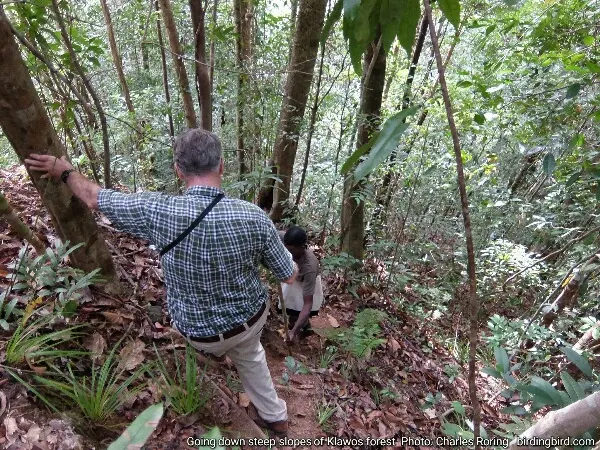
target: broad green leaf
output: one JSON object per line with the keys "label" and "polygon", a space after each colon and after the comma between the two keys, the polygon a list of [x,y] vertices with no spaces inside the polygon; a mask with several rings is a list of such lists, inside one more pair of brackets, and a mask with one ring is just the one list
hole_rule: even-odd
{"label": "broad green leaf", "polygon": [[565,187],[568,187],[572,185],[576,182],[578,181],[581,176],[582,172],[581,171],[573,174],[568,178],[565,184]]}
{"label": "broad green leaf", "polygon": [[362,55],[365,49],[355,38],[351,37],[349,40],[349,48],[352,65],[355,72],[358,76],[362,76]]}
{"label": "broad green leaf", "polygon": [[400,45],[402,46],[407,53],[409,58],[411,58],[412,48],[414,42],[418,24],[421,13],[420,0],[405,0],[401,8],[398,8],[400,17],[399,26],[397,30],[397,34]]}
{"label": "broad green leaf", "polygon": [[360,0],[343,0],[343,3],[344,17],[349,19],[350,21],[354,20],[355,17],[359,6],[361,2]]}
{"label": "broad green leaf", "polygon": [[163,414],[163,404],[160,403],[149,407],[140,414],[127,428],[120,437],[109,446],[107,450],[120,450],[141,449],[147,440],[156,428]]}
{"label": "broad green leaf", "polygon": [[409,116],[415,114],[417,107],[411,107],[400,112],[389,118],[383,125],[380,133],[373,145],[373,147],[367,158],[359,164],[354,173],[354,180],[358,181],[364,178],[386,159],[397,146],[403,133],[409,126],[404,120]]}
{"label": "broad green leaf", "polygon": [[330,34],[332,29],[335,24],[340,19],[344,4],[344,0],[337,0],[336,4],[335,4],[326,20],[321,34],[320,43],[321,46],[324,46]]}
{"label": "broad green leaf", "polygon": [[401,14],[402,8],[398,8],[394,0],[381,0],[379,23],[381,27],[382,48],[386,54],[388,52],[395,38],[401,23]]}
{"label": "broad green leaf", "polygon": [[500,373],[496,368],[490,367],[483,367],[485,368],[481,369],[481,372],[489,375],[495,377],[493,378],[502,379],[502,373]]}
{"label": "broad green leaf", "polygon": [[460,21],[460,5],[459,0],[438,0],[439,7],[444,15],[453,26],[457,29],[459,25]]}
{"label": "broad green leaf", "polygon": [[371,139],[365,144],[360,147],[352,153],[344,163],[341,168],[341,174],[343,175],[347,174],[352,167],[357,163],[359,159],[371,149],[379,134],[380,133],[375,133]]}
{"label": "broad green leaf", "polygon": [[465,414],[465,408],[461,403],[457,401],[452,401],[451,404],[453,408],[458,414],[463,415]]}
{"label": "broad green leaf", "polygon": [[510,366],[508,355],[505,349],[501,347],[494,347],[494,353],[496,361],[496,367],[501,373],[505,373],[509,370]]}
{"label": "broad green leaf", "polygon": [[575,97],[579,94],[581,87],[580,83],[576,83],[571,85],[567,88],[566,97],[566,99],[570,99]]}
{"label": "broad green leaf", "polygon": [[594,36],[588,35],[583,38],[582,41],[584,44],[585,45],[589,47],[593,45],[595,41],[595,40]]}
{"label": "broad green leaf", "polygon": [[[376,29],[379,19],[379,11],[374,12],[374,8],[378,0],[362,0],[359,6],[355,17],[352,24],[353,30],[353,34],[359,44],[363,45],[363,52],[367,44],[371,42],[374,38],[376,33]],[[371,20],[371,14],[375,13],[375,20]]]}
{"label": "broad green leaf", "polygon": [[591,379],[593,378],[593,372],[591,367],[587,359],[571,348],[565,346],[561,346],[560,349],[567,357],[570,361],[576,365],[583,373]]}
{"label": "broad green leaf", "polygon": [[482,125],[486,120],[484,115],[480,113],[476,113],[473,119],[477,124]]}
{"label": "broad green leaf", "polygon": [[547,153],[544,158],[543,161],[542,166],[543,170],[546,175],[551,176],[556,166],[555,156],[551,153]]}
{"label": "broad green leaf", "polygon": [[532,376],[531,380],[531,384],[536,387],[544,391],[552,400],[556,405],[562,405],[563,400],[558,390],[552,386],[549,382],[543,379],[536,376]]}
{"label": "broad green leaf", "polygon": [[586,397],[584,391],[577,381],[573,379],[571,375],[566,372],[561,372],[561,378],[566,391],[573,402],[580,400]]}
{"label": "broad green leaf", "polygon": [[550,405],[551,406],[556,404],[551,395],[550,395],[538,386],[530,385],[522,386],[521,390],[526,392],[532,395],[532,400],[536,405],[538,409],[544,406]]}
{"label": "broad green leaf", "polygon": [[473,84],[472,82],[467,80],[464,80],[457,83],[457,87],[463,88],[472,86]]}

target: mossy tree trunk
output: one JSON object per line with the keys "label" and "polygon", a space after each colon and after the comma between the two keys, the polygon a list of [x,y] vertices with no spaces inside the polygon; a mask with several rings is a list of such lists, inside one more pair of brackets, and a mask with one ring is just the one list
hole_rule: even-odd
{"label": "mossy tree trunk", "polygon": [[[58,157],[66,156],[66,151],[55,131],[34,86],[27,68],[21,56],[19,48],[12,35],[10,25],[2,7],[0,5],[0,126],[22,162],[32,153],[49,154]],[[99,267],[104,277],[109,281],[116,279],[115,268],[105,241],[101,237],[91,212],[83,202],[78,199],[64,183],[40,178],[42,173],[29,171],[32,180],[51,216],[58,235],[64,240],[72,244],[83,243],[85,244],[72,254],[73,265],[87,272]]]}

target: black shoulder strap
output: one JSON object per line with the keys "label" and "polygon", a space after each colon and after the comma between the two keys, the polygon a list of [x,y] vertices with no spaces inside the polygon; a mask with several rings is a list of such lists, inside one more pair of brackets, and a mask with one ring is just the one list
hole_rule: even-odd
{"label": "black shoulder strap", "polygon": [[175,247],[189,235],[213,208],[218,202],[224,198],[225,194],[221,193],[215,197],[212,201],[202,212],[190,225],[190,226],[173,241],[159,252],[161,257]]}

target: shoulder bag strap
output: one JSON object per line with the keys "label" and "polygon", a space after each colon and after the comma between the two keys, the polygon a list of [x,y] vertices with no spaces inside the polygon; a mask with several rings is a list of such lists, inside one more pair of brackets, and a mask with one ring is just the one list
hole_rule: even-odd
{"label": "shoulder bag strap", "polygon": [[198,225],[213,208],[218,202],[224,198],[225,194],[221,193],[215,197],[212,201],[202,212],[190,225],[190,226],[173,241],[159,252],[161,257],[172,249],[176,246],[188,236]]}

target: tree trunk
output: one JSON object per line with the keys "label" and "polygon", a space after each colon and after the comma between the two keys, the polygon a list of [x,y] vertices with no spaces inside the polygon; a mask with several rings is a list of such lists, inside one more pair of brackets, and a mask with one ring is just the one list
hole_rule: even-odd
{"label": "tree trunk", "polygon": [[14,211],[1,191],[0,192],[0,216],[5,220],[18,236],[27,241],[33,246],[37,254],[40,255],[44,253],[46,248],[45,246],[29,227],[20,219]]}
{"label": "tree trunk", "polygon": [[[416,70],[422,51],[428,27],[428,21],[426,16],[424,15],[421,21],[420,29],[415,46],[408,73],[405,84],[401,110],[407,110],[410,106],[410,96]],[[381,188],[380,193],[377,197],[376,215],[379,217],[380,223],[383,223],[383,214],[387,209],[391,197],[391,193],[389,188],[392,176],[391,166],[385,173]],[[397,157],[397,148],[391,154],[389,159],[390,165],[394,164]]]}
{"label": "tree trunk", "polygon": [[[469,338],[469,392],[473,414],[473,431],[476,442],[480,435],[481,416],[480,405],[477,395],[476,376],[477,372],[476,363],[476,354],[478,335],[478,316],[479,306],[476,289],[476,274],[474,246],[471,227],[468,198],[462,160],[462,155],[458,132],[455,124],[452,106],[445,78],[445,66],[440,53],[437,35],[435,30],[431,8],[429,0],[424,0],[424,5],[428,20],[431,40],[438,71],[440,85],[442,92],[449,127],[451,133],[457,169],[457,180],[461,202],[467,253],[467,271],[469,279],[469,313],[470,317]],[[475,448],[481,448],[476,443]]]}
{"label": "tree trunk", "polygon": [[281,108],[276,140],[273,152],[273,160],[277,170],[277,175],[281,182],[277,182],[273,188],[273,201],[271,217],[274,221],[279,221],[283,218],[290,192],[290,185],[302,121],[309,93],[319,46],[319,40],[322,29],[327,4],[327,0],[300,0],[298,13],[296,33],[294,39],[291,59],[288,68],[288,73],[284,89],[284,96]]}
{"label": "tree trunk", "polygon": [[252,0],[234,0],[234,15],[236,30],[237,76],[238,88],[236,104],[236,118],[237,150],[239,174],[240,179],[250,171],[248,158],[246,152],[245,143],[246,127],[244,117],[244,108],[247,103],[246,86],[249,77],[248,72],[251,66],[253,51],[252,27],[253,7]]}
{"label": "tree trunk", "polygon": [[212,131],[212,107],[211,84],[208,63],[207,65],[206,50],[205,17],[205,10],[201,0],[189,0],[194,37],[195,47],[195,70],[196,86],[201,115],[201,127],[206,130]]}
{"label": "tree trunk", "polygon": [[323,72],[324,60],[325,46],[321,46],[321,56],[319,64],[319,68],[315,87],[315,91],[312,106],[310,110],[310,115],[308,133],[304,161],[302,170],[300,183],[299,185],[295,203],[295,207],[298,208],[301,199],[307,171],[310,153],[318,109],[320,97],[320,90]]}
{"label": "tree trunk", "polygon": [[[124,72],[114,33],[110,12],[106,0],[100,0],[106,25],[112,57],[125,101],[128,111],[135,122],[136,136],[134,140],[137,154],[136,157],[141,160],[142,152],[143,133],[141,125],[137,119],[134,106],[132,102],[130,92]],[[144,62],[144,67],[146,66],[146,62]]]}
{"label": "tree trunk", "polygon": [[[59,157],[66,156],[66,152],[57,135],[36,92],[27,67],[21,57],[20,51],[12,36],[9,22],[0,5],[0,126],[22,162],[30,153],[44,153]],[[64,241],[68,240],[72,244],[85,243],[71,255],[74,265],[88,272],[96,268],[100,268],[105,279],[111,281],[116,279],[116,272],[106,244],[99,234],[98,228],[90,211],[83,202],[76,198],[69,188],[63,183],[41,179],[41,173],[29,171],[29,174],[49,211],[58,234]]]}
{"label": "tree trunk", "polygon": [[63,19],[61,15],[58,0],[52,0],[53,9],[57,22],[59,26],[61,35],[70,57],[72,65],[83,82],[86,89],[89,93],[93,101],[100,119],[103,139],[104,155],[104,184],[106,188],[112,187],[111,174],[111,162],[108,129],[106,117],[103,107],[97,94],[83,68],[79,63],[77,54],[74,50]]}
{"label": "tree trunk", "polygon": [[[165,101],[166,101],[170,135],[172,140],[174,139],[175,133],[173,120],[171,108],[169,87],[168,82],[168,72],[166,60],[166,56],[164,44],[163,40],[162,29],[161,25],[160,18],[157,17],[156,23],[158,39],[161,56],[161,61],[163,85],[165,96]],[[157,12],[161,12],[160,11],[158,0],[155,0],[155,8]]]}
{"label": "tree trunk", "polygon": [[[211,41],[210,48],[209,64],[210,74],[210,92],[213,93],[214,79],[215,52],[215,41],[214,37]],[[218,0],[214,0],[212,10],[212,21],[213,27],[217,27],[217,18],[218,4]]]}
{"label": "tree trunk", "polygon": [[296,30],[296,25],[298,6],[298,0],[291,0],[290,26],[289,39],[289,50],[287,63],[291,62],[290,61],[292,56],[293,42]]}
{"label": "tree trunk", "polygon": [[[360,148],[370,140],[374,132],[378,130],[380,123],[381,105],[385,82],[386,56],[380,44],[380,33],[378,32],[376,38],[368,47],[363,60],[363,79],[361,85],[361,96],[359,112],[358,132],[356,144],[356,148]],[[344,193],[342,209],[342,250],[361,262],[364,256],[365,204],[364,199],[356,199],[365,184],[364,179],[356,184],[350,176],[344,184]]]}
{"label": "tree trunk", "polygon": [[189,82],[183,58],[183,53],[175,23],[174,17],[172,12],[170,0],[159,0],[160,7],[168,38],[171,52],[178,79],[179,86],[182,96],[184,111],[188,128],[197,128],[197,120],[190,88]]}
{"label": "tree trunk", "polygon": [[535,450],[549,447],[530,445],[526,442],[533,438],[546,439],[555,438],[578,437],[590,429],[597,428],[600,424],[600,392],[595,392],[587,397],[563,408],[556,411],[552,411],[523,433],[509,444],[509,450]]}

